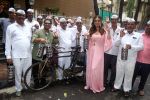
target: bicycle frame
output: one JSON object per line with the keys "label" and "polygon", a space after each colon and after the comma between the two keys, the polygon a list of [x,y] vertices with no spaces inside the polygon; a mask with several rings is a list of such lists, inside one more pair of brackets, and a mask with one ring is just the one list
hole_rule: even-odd
{"label": "bicycle frame", "polygon": [[[72,50],[63,52],[61,51],[60,51],[56,53],[54,51],[53,56],[49,57],[48,56],[46,57],[50,60],[57,58],[56,59],[64,57],[72,57],[71,62],[69,68],[71,68],[75,66],[77,61],[77,56],[78,56],[80,52],[80,48],[82,48],[78,45],[74,47],[72,47]],[[58,54],[62,54],[64,53],[71,53],[69,54],[64,56],[64,54],[63,56],[57,55],[59,56],[54,56]]]}
{"label": "bicycle frame", "polygon": [[[61,51],[57,52],[51,52],[46,53],[46,58],[40,62],[34,64],[29,67],[25,73],[24,80],[26,86],[31,90],[40,90],[46,88],[51,82],[55,80],[55,74],[56,76],[55,69],[56,67],[53,66],[53,60],[56,59],[64,57],[72,57],[71,60],[71,62],[69,68],[65,69],[58,66],[60,65],[57,65],[58,67],[62,69],[63,73],[63,79],[66,79],[76,76],[76,74],[82,72],[83,70],[84,72],[83,67],[76,67],[77,62],[77,58],[80,52],[80,49],[81,47],[77,45],[78,46],[72,47],[72,50],[63,52]],[[37,67],[38,64],[39,68],[37,75],[36,73],[37,77],[35,79],[39,79],[38,80],[40,83],[40,87],[34,87],[34,80],[34,78],[32,82],[33,82],[31,86],[27,83],[27,78],[28,74],[32,69],[33,67]],[[56,55],[59,53],[70,53],[70,54],[62,56]],[[41,79],[45,79],[46,80],[46,84],[42,85],[41,81],[43,80]],[[50,46],[51,50],[53,48],[53,51],[55,50],[55,47],[51,47]],[[49,53],[51,54],[48,54]],[[55,62],[54,63],[55,65]]]}

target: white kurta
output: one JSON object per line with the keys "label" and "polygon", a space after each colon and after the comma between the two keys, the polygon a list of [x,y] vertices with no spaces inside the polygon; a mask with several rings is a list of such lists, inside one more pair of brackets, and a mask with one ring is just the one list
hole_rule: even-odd
{"label": "white kurta", "polygon": [[[21,91],[22,89],[21,80],[22,72],[24,76],[24,74],[28,67],[29,68],[31,65],[32,60],[31,51],[31,37],[32,35],[30,27],[26,26],[28,25],[20,26],[18,23],[14,22],[16,23],[12,24],[9,26],[8,27],[6,31],[6,37],[5,54],[7,59],[11,59],[13,60],[13,64],[15,67],[15,79],[16,89],[17,91]],[[29,73],[27,82],[30,83],[30,77],[31,77],[30,73]]]}
{"label": "white kurta", "polygon": [[24,23],[30,26],[31,27],[31,31],[34,32],[38,29],[34,26],[36,25],[40,28],[39,22],[33,19],[31,23],[28,19],[25,19]]}
{"label": "white kurta", "polygon": [[[68,28],[65,30],[64,31],[61,27],[57,29],[57,33],[59,34],[58,38],[59,42],[59,47],[63,47],[60,49],[62,51],[60,52],[71,51],[71,48],[73,43],[72,43],[74,40],[73,35],[69,28]],[[60,81],[63,77],[63,73],[61,67],[62,68],[67,69],[70,65],[71,57],[62,57],[58,59],[58,63],[61,68],[60,69],[59,67],[57,71],[58,77],[58,78]],[[64,56],[69,55],[72,53],[59,53],[59,56]]]}
{"label": "white kurta", "polygon": [[[122,38],[118,38],[118,41],[116,43],[117,46],[119,46],[119,51],[117,59],[116,77],[115,81],[114,88],[118,89],[122,88],[121,87],[123,81],[123,89],[126,93],[127,92],[131,90],[132,83],[132,79],[135,65],[137,56],[137,52],[143,49],[143,40],[141,34],[136,32],[134,32],[130,34],[128,33],[126,33]],[[122,47],[125,47],[127,43],[131,45],[131,49],[128,50],[128,59],[126,60],[121,60],[121,51]]]}

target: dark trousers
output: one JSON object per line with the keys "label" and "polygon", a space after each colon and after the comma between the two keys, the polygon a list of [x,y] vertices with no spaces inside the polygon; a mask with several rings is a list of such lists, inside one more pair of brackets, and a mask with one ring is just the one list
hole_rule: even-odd
{"label": "dark trousers", "polygon": [[145,64],[140,62],[136,62],[134,73],[132,83],[132,87],[134,84],[135,80],[138,75],[142,76],[141,77],[140,82],[138,88],[138,90],[143,90],[148,77],[150,72],[150,64]]}
{"label": "dark trousers", "polygon": [[[116,75],[116,68],[117,56],[108,54],[105,53],[104,56],[104,85],[109,84],[112,89],[113,87]],[[111,71],[110,80],[108,84],[108,71],[110,67]]]}
{"label": "dark trousers", "polygon": [[[38,81],[36,77],[38,77],[38,75],[39,67],[33,67],[32,69],[32,73],[34,80],[35,85],[39,84],[38,83]],[[32,64],[34,64],[40,61],[32,59]]]}

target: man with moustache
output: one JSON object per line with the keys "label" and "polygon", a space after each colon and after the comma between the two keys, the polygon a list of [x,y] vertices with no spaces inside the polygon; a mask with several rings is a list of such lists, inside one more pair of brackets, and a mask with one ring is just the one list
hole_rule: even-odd
{"label": "man with moustache", "polygon": [[[32,32],[31,34],[31,29],[28,25],[24,23],[25,15],[25,14],[24,10],[19,9],[16,13],[16,22],[8,26],[7,30],[6,31],[6,38],[5,53],[8,65],[9,64],[13,62],[13,64],[15,67],[15,82],[16,92],[16,96],[21,96],[21,92],[23,88],[21,81],[22,77],[23,74],[23,77],[27,69],[31,66],[32,61],[31,46],[32,48],[31,42]],[[28,84],[30,83],[31,73],[30,73],[27,78],[27,82]]]}
{"label": "man with moustache", "polygon": [[114,86],[114,90],[113,88],[112,91],[115,91],[121,88],[121,87],[123,83],[123,89],[125,98],[126,97],[128,97],[130,93],[130,91],[132,88],[132,79],[134,71],[137,55],[137,52],[143,49],[143,41],[142,37],[140,33],[134,32],[135,24],[135,20],[132,18],[131,17],[128,21],[127,26],[127,32],[121,32],[117,42],[116,43],[117,46],[119,46],[119,50],[117,58],[116,75]]}

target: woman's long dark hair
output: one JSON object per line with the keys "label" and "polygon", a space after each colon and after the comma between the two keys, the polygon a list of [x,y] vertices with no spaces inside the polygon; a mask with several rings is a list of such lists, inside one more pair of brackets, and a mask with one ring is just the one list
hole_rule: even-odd
{"label": "woman's long dark hair", "polygon": [[[102,18],[98,15],[96,15],[93,19],[90,30],[89,29],[90,37],[97,31],[96,28],[95,24],[94,23],[96,18],[98,18],[102,21]],[[99,31],[101,35],[105,34],[105,31],[103,27],[103,26],[102,22],[100,26],[99,29]]]}

